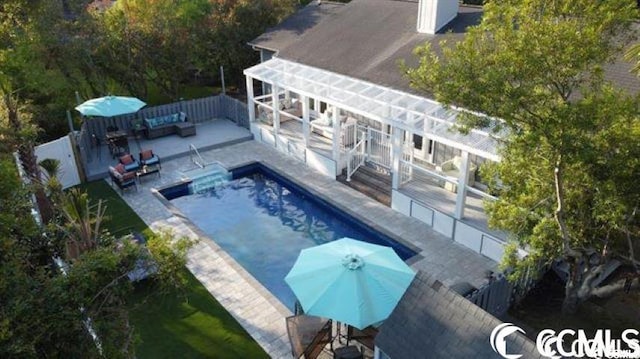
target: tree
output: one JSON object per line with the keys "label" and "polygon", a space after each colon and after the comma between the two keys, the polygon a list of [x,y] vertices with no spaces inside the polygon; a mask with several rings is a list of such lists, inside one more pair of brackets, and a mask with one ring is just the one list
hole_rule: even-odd
{"label": "tree", "polygon": [[[640,193],[634,183],[640,172],[640,156],[638,104],[636,99],[605,80],[602,66],[617,57],[632,35],[629,25],[636,15],[635,2],[620,0],[597,2],[586,0],[506,0],[487,2],[481,24],[470,28],[463,40],[453,44],[448,42],[441,44],[441,56],[427,45],[415,49],[420,61],[416,68],[405,68],[413,87],[435,94],[437,99],[447,105],[456,105],[499,119],[499,129],[506,129],[508,134],[502,141],[500,162],[483,168],[483,178],[500,178],[492,187],[500,195],[498,200],[485,206],[491,226],[508,231],[515,240],[506,253],[502,265],[515,267],[515,276],[539,262],[548,263],[560,258],[569,265],[569,277],[566,283],[563,310],[570,313],[576,311],[578,305],[593,296],[605,296],[619,290],[640,287],[638,274],[604,286],[596,286],[596,280],[616,257],[633,258],[633,244],[638,242]],[[491,119],[466,112],[459,117],[463,131],[473,128],[484,128]],[[528,250],[529,255],[521,260],[516,253],[516,243]]]}

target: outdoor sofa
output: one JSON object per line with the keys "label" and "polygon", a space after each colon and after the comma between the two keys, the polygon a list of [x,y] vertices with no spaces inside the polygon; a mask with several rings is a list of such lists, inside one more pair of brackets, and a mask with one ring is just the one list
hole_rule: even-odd
{"label": "outdoor sofa", "polygon": [[[327,110],[318,118],[310,121],[311,131],[326,138],[333,139],[333,120],[329,110]],[[354,137],[356,128],[353,126],[342,132],[341,143],[346,146],[349,146],[353,144]],[[346,116],[340,116],[341,126],[344,127],[350,125],[356,125],[357,121],[355,118]]]}
{"label": "outdoor sofa", "polygon": [[[289,99],[289,100],[286,99],[280,102],[280,110],[298,118],[302,118],[302,104],[300,101],[294,100]],[[258,107],[258,119],[259,121],[273,127],[273,112],[271,108],[271,102],[264,103],[269,106],[269,109],[265,108],[261,106]],[[289,116],[280,114],[280,123],[287,122],[285,121],[293,120],[293,118]]]}
{"label": "outdoor sofa", "polygon": [[183,112],[151,118],[144,118],[143,125],[145,129],[145,134],[146,138],[151,139],[173,134],[177,134],[182,137],[194,135],[196,134],[195,125],[187,120],[187,115]]}

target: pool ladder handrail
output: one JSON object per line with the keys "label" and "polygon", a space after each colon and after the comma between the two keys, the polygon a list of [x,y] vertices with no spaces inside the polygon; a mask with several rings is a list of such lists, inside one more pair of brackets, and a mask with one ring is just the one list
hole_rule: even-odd
{"label": "pool ladder handrail", "polygon": [[[221,163],[218,161],[214,160],[209,162],[205,162],[205,161],[194,144],[189,144],[190,154],[190,158],[192,162],[202,169],[211,164],[216,164],[226,171],[227,170],[225,166]],[[196,158],[193,157],[198,157]]]}

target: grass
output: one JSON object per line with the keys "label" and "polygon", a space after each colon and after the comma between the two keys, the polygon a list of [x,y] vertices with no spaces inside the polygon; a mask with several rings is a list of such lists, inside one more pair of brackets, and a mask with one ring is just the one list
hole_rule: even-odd
{"label": "grass", "polygon": [[[215,299],[189,271],[185,269],[182,274],[188,282],[183,292],[173,292],[159,291],[152,281],[146,281],[138,284],[130,302],[130,318],[140,340],[136,347],[136,357],[142,358],[268,358],[268,356],[240,325]],[[105,181],[96,181],[78,186],[87,192],[93,201],[100,199],[105,201],[107,218],[104,223],[103,228],[114,234],[123,234],[134,231],[141,232],[149,229],[140,218],[118,195]]]}

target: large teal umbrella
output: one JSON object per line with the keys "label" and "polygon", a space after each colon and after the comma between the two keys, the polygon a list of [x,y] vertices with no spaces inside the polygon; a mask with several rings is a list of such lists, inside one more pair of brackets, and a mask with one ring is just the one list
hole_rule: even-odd
{"label": "large teal umbrella", "polygon": [[389,316],[413,279],[416,274],[397,255],[392,248],[372,244],[348,238],[344,238],[326,244],[302,250],[297,260],[285,280],[294,292],[306,314],[330,318],[361,329],[384,320]]}
{"label": "large teal umbrella", "polygon": [[96,98],[86,101],[74,108],[85,116],[95,116],[110,117],[137,112],[139,110],[146,105],[146,103],[134,97],[114,96],[106,96],[104,97]]}

